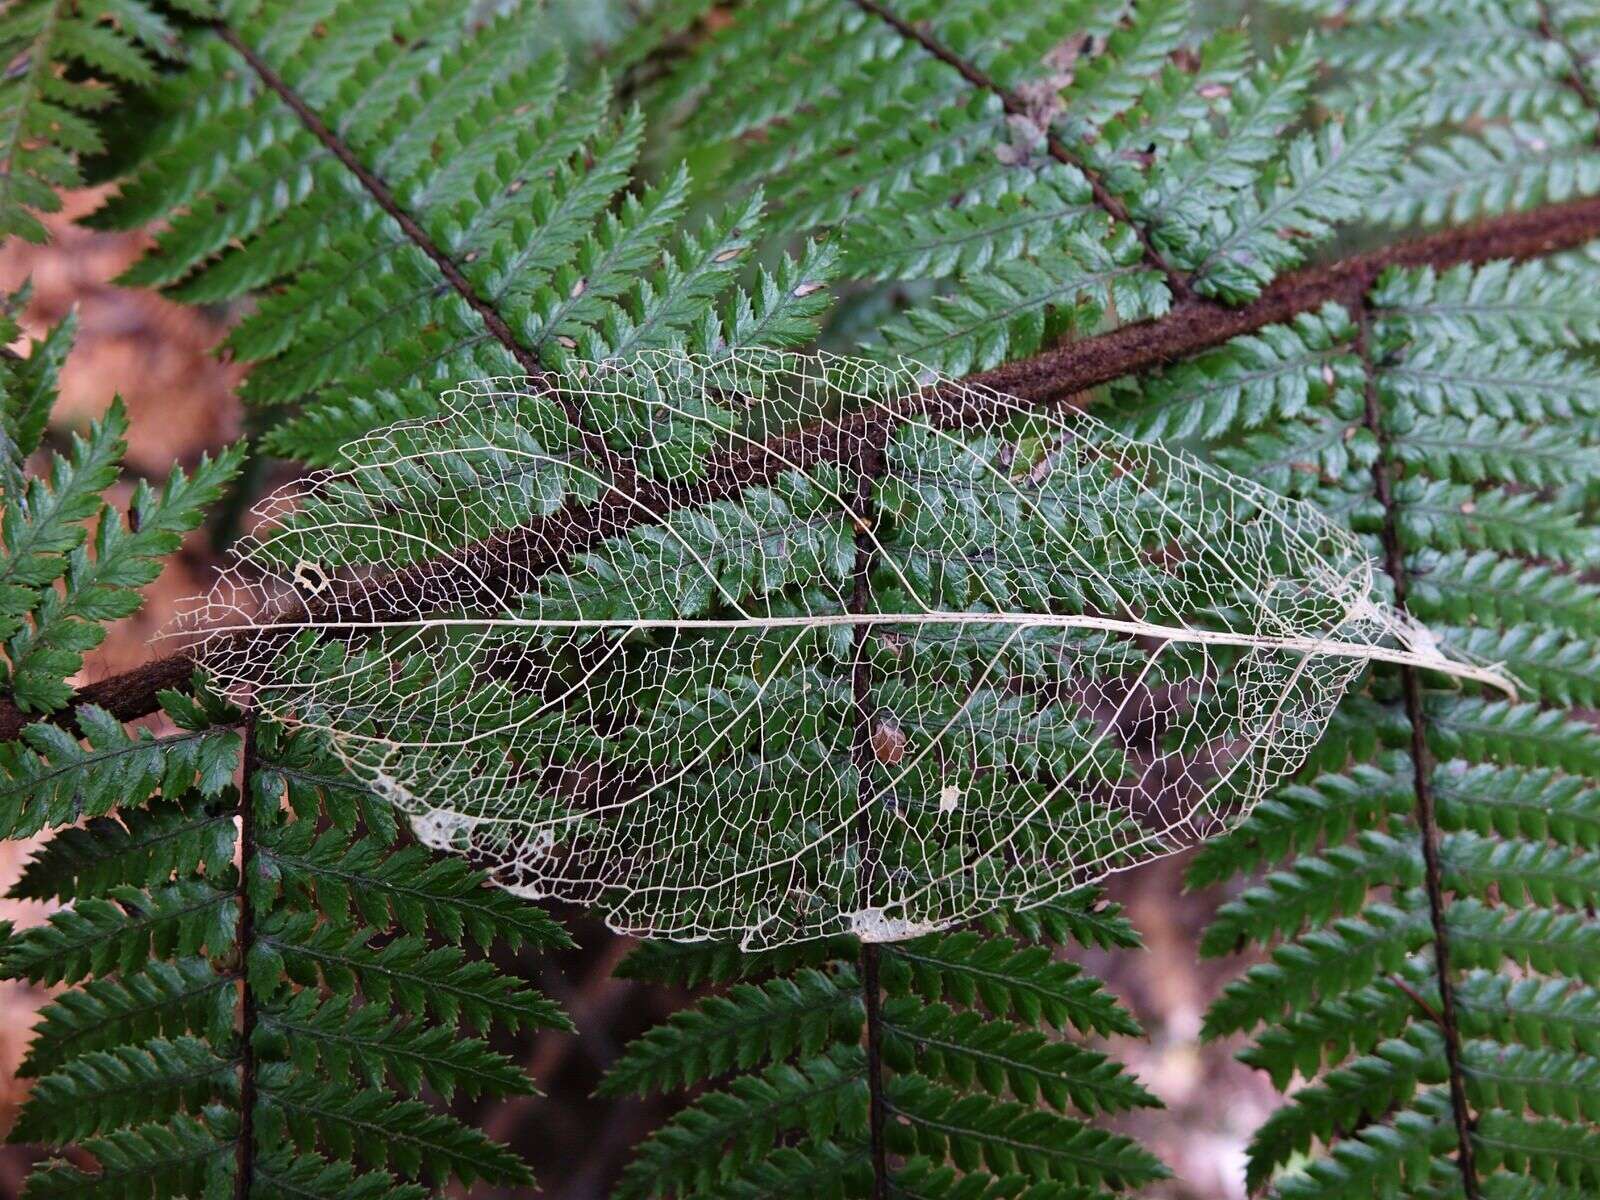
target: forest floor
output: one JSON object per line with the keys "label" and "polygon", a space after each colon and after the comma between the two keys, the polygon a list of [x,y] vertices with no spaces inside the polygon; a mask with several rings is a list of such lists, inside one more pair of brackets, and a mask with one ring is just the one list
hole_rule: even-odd
{"label": "forest floor", "polygon": [[[34,292],[23,323],[35,335],[76,308],[80,327],[51,429],[56,440],[84,427],[119,394],[130,412],[129,475],[156,479],[239,436],[243,421],[233,390],[238,373],[212,353],[226,330],[229,314],[196,312],[110,282],[139,254],[144,234],[99,234],[57,220],[52,244],[37,248],[12,240],[0,254],[0,286],[9,291],[31,277]],[[1126,1001],[1148,1034],[1144,1039],[1118,1039],[1106,1048],[1124,1061],[1168,1108],[1132,1114],[1117,1125],[1150,1147],[1175,1172],[1173,1181],[1144,1193],[1153,1200],[1231,1200],[1242,1195],[1245,1140],[1279,1101],[1264,1076],[1232,1060],[1233,1045],[1200,1045],[1203,1009],[1247,961],[1200,962],[1196,953],[1199,933],[1222,896],[1183,894],[1181,857],[1116,876],[1109,886],[1147,942],[1146,953],[1087,952],[1080,959]],[[621,1041],[668,1012],[677,999],[610,977],[624,945],[597,925],[584,921],[576,931],[581,949],[553,963],[531,964],[540,985],[568,1007],[581,1031],[578,1039],[548,1035],[524,1046],[525,1061],[545,1095],[502,1105],[478,1119],[534,1161],[546,1200],[600,1200],[635,1139],[663,1114],[644,1102],[600,1105],[587,1092]],[[203,590],[219,560],[209,535],[200,530],[147,593],[143,610],[114,628],[104,645],[90,655],[80,683],[135,666],[149,656],[149,639],[171,621],[176,603]],[[37,1010],[50,997],[48,989],[0,983],[0,1131],[10,1126],[28,1085],[15,1076]],[[23,1147],[0,1147],[0,1200],[15,1197],[34,1154]],[[0,885],[10,887],[33,848],[28,842],[0,842]],[[49,910],[37,904],[0,900],[0,917],[24,926],[43,920]],[[89,192],[71,198],[69,214],[94,208],[95,196]],[[121,502],[132,488],[131,477],[113,496]]]}

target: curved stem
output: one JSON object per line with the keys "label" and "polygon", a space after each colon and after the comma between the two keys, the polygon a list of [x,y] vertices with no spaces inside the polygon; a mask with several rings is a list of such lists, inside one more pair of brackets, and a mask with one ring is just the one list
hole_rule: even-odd
{"label": "curved stem", "polygon": [[[984,388],[1030,404],[1085,403],[1081,393],[1121,377],[1168,364],[1334,302],[1358,308],[1366,291],[1390,267],[1432,267],[1441,271],[1455,265],[1531,259],[1582,246],[1600,236],[1600,196],[1534,208],[1400,242],[1285,277],[1248,305],[1236,308],[1205,300],[1184,301],[1160,319],[1129,325],[965,378],[963,388]],[[520,577],[532,578],[599,541],[681,508],[731,496],[788,468],[806,469],[819,463],[850,461],[866,426],[808,427],[716,460],[694,487],[669,487],[642,480],[626,498],[610,495],[593,504],[565,510],[489,540],[482,546],[484,559],[516,566]],[[67,706],[49,715],[28,715],[8,698],[0,698],[0,741],[14,741],[27,724],[39,719],[72,729],[77,708],[90,703],[124,721],[156,711],[160,690],[184,687],[196,664],[190,652],[179,652],[79,689]],[[936,408],[941,424],[959,425],[971,415],[936,387],[912,401],[921,412]],[[889,422],[895,414],[873,414],[870,422]]]}

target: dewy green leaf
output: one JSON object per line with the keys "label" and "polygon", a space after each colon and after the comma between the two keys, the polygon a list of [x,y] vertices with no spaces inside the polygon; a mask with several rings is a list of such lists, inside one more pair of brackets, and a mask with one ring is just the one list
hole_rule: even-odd
{"label": "dewy green leaf", "polygon": [[[1120,436],[1086,415],[1028,412],[1005,396],[864,360],[761,353],[706,358],[661,352],[622,365],[580,365],[552,390],[504,379],[461,390],[443,418],[395,426],[349,448],[347,468],[275,497],[215,593],[190,616],[208,669],[282,721],[323,729],[354,774],[409,812],[423,840],[492,861],[517,892],[593,902],[629,931],[677,937],[736,934],[755,945],[842,931],[889,941],[968,919],[1009,901],[1036,902],[1229,825],[1305,756],[1342,691],[1372,660],[1399,662],[1508,687],[1497,671],[1446,656],[1427,633],[1382,607],[1360,545],[1313,510],[1190,459]],[[531,581],[526,562],[549,557],[540,524],[568,493],[584,496],[597,523],[673,493],[674,515],[592,543],[562,571]],[[573,413],[603,434],[598,446],[570,437]]]}

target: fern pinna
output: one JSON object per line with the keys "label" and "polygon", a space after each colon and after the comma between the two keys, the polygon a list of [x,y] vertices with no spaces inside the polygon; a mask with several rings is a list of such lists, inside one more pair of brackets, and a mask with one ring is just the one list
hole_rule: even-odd
{"label": "fern pinna", "polygon": [[[82,184],[81,159],[97,156],[107,149],[106,135],[97,120],[116,102],[119,92],[153,84],[163,66],[183,61],[179,30],[161,6],[141,0],[18,0],[0,11],[0,58],[8,67],[0,82],[0,236],[42,241],[48,236],[39,215],[60,211],[58,190]],[[210,11],[206,0],[181,0],[172,6],[180,15],[199,16]]]}
{"label": "fern pinna", "polygon": [[[1514,704],[1385,667],[1344,704],[1307,774],[1193,863],[1197,886],[1296,857],[1220,912],[1208,952],[1261,940],[1276,949],[1216,1002],[1209,1030],[1255,1035],[1246,1059],[1301,1088],[1254,1142],[1249,1181],[1289,1195],[1565,1196],[1595,1188],[1592,937],[1594,732],[1571,710],[1595,703],[1594,488],[1593,259],[1574,250],[1600,233],[1596,23],[1580,2],[1284,2],[1270,27],[1295,33],[1258,56],[1249,29],[1206,26],[1184,1],[764,0],[594,7],[599,49],[544,6],[412,0],[147,4],[134,0],[22,0],[0,13],[0,231],[36,237],[57,188],[124,163],[130,170],[94,224],[161,227],[154,250],[123,279],[197,304],[251,300],[229,341],[261,448],[312,465],[333,464],[352,437],[441,410],[443,388],[466,378],[551,375],[659,347],[705,351],[820,343],[969,374],[1032,403],[1092,398],[1121,430],[1174,442],[1319,507],[1366,537],[1400,605],[1522,681]],[[118,412],[26,482],[67,333],[57,332],[4,372],[5,811],[11,836],[60,827],[18,889],[67,907],[7,943],[11,974],[74,984],[48,1008],[28,1069],[40,1080],[17,1136],[87,1146],[98,1165],[44,1168],[37,1194],[412,1195],[444,1177],[522,1183],[515,1158],[415,1095],[527,1090],[523,1078],[478,1035],[487,1023],[557,1025],[555,1010],[460,943],[558,944],[556,927],[461,864],[404,847],[392,813],[341,775],[316,739],[250,718],[210,692],[183,653],[76,692],[64,681],[237,466],[232,454],[136,496],[128,521],[100,509],[117,458]],[[1051,946],[1130,943],[1128,929],[1086,891],[1060,905],[910,942],[863,946],[843,939],[750,956],[726,947],[643,947],[633,973],[719,989],[622,1054],[607,1093],[711,1084],[640,1149],[624,1194],[1073,1196],[1146,1186],[1163,1168],[1090,1120],[1151,1098],[1079,1037],[1133,1032],[1130,1020]],[[660,531],[681,496],[634,475],[610,506],[565,483],[539,499],[546,556],[514,567],[523,587],[571,582],[587,548]],[[560,413],[566,445],[603,461],[659,437],[664,462],[696,461],[679,427],[598,426],[578,408]],[[1375,249],[1287,276],[1360,220]],[[717,505],[754,504],[744,462],[717,476]],[[1487,221],[1395,244],[1394,228]],[[155,735],[120,723],[161,710],[174,731]],[[122,116],[100,79],[140,94]]]}
{"label": "fern pinna", "polygon": [[1595,732],[1568,708],[1592,706],[1600,694],[1600,651],[1593,640],[1600,593],[1580,578],[1600,547],[1582,517],[1600,453],[1594,426],[1596,374],[1579,353],[1594,338],[1578,307],[1597,279],[1592,259],[1579,257],[1546,264],[1389,273],[1357,310],[1331,309],[1274,340],[1217,352],[1219,372],[1268,368],[1290,378],[1310,367],[1335,381],[1300,393],[1299,413],[1265,432],[1246,433],[1252,413],[1281,399],[1259,383],[1248,386],[1227,428],[1207,431],[1218,458],[1268,474],[1372,536],[1399,598],[1413,614],[1437,623],[1454,642],[1507,663],[1523,685],[1517,704],[1434,686],[1410,670],[1377,674],[1369,694],[1347,703],[1346,730],[1320,747],[1313,771],[1195,859],[1190,882],[1204,885],[1291,855],[1291,862],[1222,908],[1202,947],[1223,954],[1251,941],[1281,945],[1218,999],[1207,1022],[1209,1034],[1254,1033],[1246,1058],[1286,1086],[1296,1073],[1317,1078],[1261,1129],[1252,1147],[1250,1181],[1261,1183],[1316,1141],[1333,1143],[1332,1156],[1278,1179],[1284,1196],[1364,1195],[1399,1182],[1493,1196],[1518,1194],[1517,1175],[1594,1187],[1592,981],[1587,912],[1595,897]]}
{"label": "fern pinna", "polygon": [[[1270,960],[1224,991],[1207,1018],[1210,1036],[1249,1032],[1254,1042],[1241,1056],[1285,1087],[1297,1076],[1310,1080],[1254,1137],[1247,1179],[1291,1197],[1366,1195],[1387,1189],[1474,1196],[1582,1194],[1599,1184],[1592,1061],[1593,970],[1587,917],[1595,898],[1596,734],[1580,713],[1600,697],[1597,590],[1583,579],[1599,549],[1591,519],[1596,443],[1592,256],[1581,254],[1518,266],[1390,271],[1358,300],[1214,354],[1206,365],[1219,411],[1188,426],[1220,460],[1341,514],[1370,538],[1400,603],[1462,647],[1507,663],[1523,684],[1517,704],[1441,687],[1412,671],[1378,672],[1369,693],[1346,703],[1347,736],[1329,738],[1304,778],[1196,858],[1189,879],[1200,886],[1289,857],[1285,866],[1222,907],[1201,948],[1218,955],[1255,941],[1274,947]],[[1584,187],[1599,119],[1580,46],[1596,32],[1576,11],[1533,5],[1498,26],[1503,77],[1464,56],[1485,25],[1467,25],[1459,47],[1427,19],[1342,28],[1328,43],[1336,63],[1402,62],[1428,79],[1429,108],[1442,126],[1509,112],[1542,130],[1538,145],[1528,125],[1446,134],[1401,175],[1393,203],[1400,216],[1458,217]],[[1182,387],[1129,398],[1132,420],[1161,422],[1182,409]],[[1420,61],[1404,52],[1420,39],[1438,50]]]}
{"label": "fern pinna", "polygon": [[436,412],[442,387],[464,379],[540,374],[573,356],[596,360],[682,343],[703,349],[805,341],[824,302],[828,252],[812,247],[737,282],[761,206],[757,196],[722,209],[700,223],[687,217],[688,175],[681,169],[636,192],[626,192],[644,135],[638,111],[615,112],[604,80],[585,80],[569,70],[545,20],[520,10],[475,27],[453,2],[330,3],[242,5],[190,36],[191,67],[156,94],[153,104],[171,115],[151,125],[138,167],[93,220],[106,228],[142,225],[158,213],[180,213],[122,283],[158,287],[190,302],[218,302],[271,287],[256,309],[232,331],[226,349],[253,367],[242,396],[271,426],[264,448],[314,464],[330,462],[350,439],[400,419]]}
{"label": "fern pinna", "polygon": [[643,1142],[619,1184],[618,1195],[633,1198],[690,1194],[868,1196],[1008,1195],[1025,1185],[1029,1195],[1085,1196],[1142,1186],[1167,1174],[1159,1161],[1125,1136],[1098,1129],[1080,1119],[1158,1103],[1119,1063],[1057,1032],[1089,1037],[1138,1033],[1138,1026],[1099,982],[1050,952],[1057,944],[1133,947],[1138,940],[1117,910],[1089,888],[1054,904],[958,933],[874,946],[839,937],[753,954],[722,946],[646,942],[621,967],[627,976],[683,986],[718,985],[710,995],[632,1043],[611,1069],[600,1089],[608,1095],[686,1088],[718,1080]]}
{"label": "fern pinna", "polygon": [[[68,677],[112,620],[137,606],[137,593],[238,467],[238,451],[133,492],[125,518],[98,496],[117,475],[125,419],[116,407],[37,477],[6,496],[7,679],[18,702],[63,721],[38,720],[0,748],[0,812],[8,838],[58,830],[26,866],[11,896],[60,906],[44,923],[10,935],[0,959],[5,977],[67,987],[44,1008],[22,1072],[36,1081],[11,1137],[52,1146],[79,1145],[100,1164],[92,1173],[65,1163],[44,1167],[29,1183],[30,1196],[423,1196],[415,1180],[529,1180],[527,1169],[510,1151],[420,1100],[419,1095],[527,1093],[528,1077],[482,1037],[491,1027],[562,1028],[565,1020],[551,1002],[467,948],[564,945],[564,934],[543,914],[490,887],[468,864],[400,844],[392,813],[345,780],[312,739],[251,720],[204,689],[162,691],[159,705],[172,733],[128,729],[104,709],[84,704],[62,715]],[[61,357],[58,332],[6,372],[12,474],[37,442]]]}

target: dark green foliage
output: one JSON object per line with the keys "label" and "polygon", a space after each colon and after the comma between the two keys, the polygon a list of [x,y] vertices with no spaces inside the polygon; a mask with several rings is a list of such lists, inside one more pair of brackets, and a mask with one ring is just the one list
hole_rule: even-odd
{"label": "dark green foliage", "polygon": [[[247,401],[268,408],[301,407],[267,439],[273,451],[313,462],[332,462],[344,442],[398,418],[436,410],[440,387],[462,379],[537,374],[576,356],[597,361],[659,346],[790,345],[811,337],[831,254],[815,246],[744,272],[760,210],[759,196],[732,203],[701,223],[688,221],[688,176],[681,171],[635,193],[624,192],[639,157],[643,126],[638,113],[614,113],[604,83],[584,82],[566,64],[559,28],[534,5],[510,4],[504,16],[479,25],[463,21],[459,5],[406,2],[324,4],[311,11],[276,1],[229,6],[226,42],[217,29],[200,30],[188,40],[190,67],[156,92],[166,116],[145,133],[144,162],[95,220],[115,228],[143,224],[156,214],[181,213],[124,282],[168,287],[187,300],[214,302],[270,286],[273,290],[229,338],[235,357],[256,364],[244,389]],[[271,87],[275,82],[295,94],[298,111]]]}
{"label": "dark green foliage", "polygon": [[904,309],[867,339],[881,354],[902,354],[956,375],[1036,351],[1061,336],[1160,315],[1189,290],[1233,302],[1250,299],[1339,222],[1361,214],[1363,200],[1387,180],[1418,114],[1408,102],[1379,105],[1288,138],[1285,133],[1310,114],[1306,93],[1317,58],[1306,43],[1253,66],[1237,32],[1200,40],[1187,3],[1025,5],[983,0],[936,4],[905,0],[888,6],[899,27],[858,5],[769,0],[716,34],[647,95],[654,109],[679,125],[673,144],[698,150],[715,145],[714,195],[746,195],[761,188],[783,232],[839,227],[843,276],[903,284]]}
{"label": "dark green foliage", "polygon": [[[1208,1015],[1209,1034],[1251,1033],[1246,1059],[1286,1087],[1297,1072],[1314,1080],[1261,1128],[1252,1144],[1249,1180],[1291,1197],[1370,1194],[1373,1189],[1463,1184],[1463,1172],[1484,1195],[1516,1178],[1584,1184],[1596,1094],[1589,1062],[1572,1039],[1588,1037],[1597,959],[1590,914],[1600,893],[1596,844],[1600,738],[1567,707],[1594,704],[1596,667],[1589,586],[1579,572],[1600,553],[1583,495],[1596,449],[1593,366],[1573,349],[1591,345],[1592,326],[1549,320],[1549,298],[1587,292],[1596,285],[1592,260],[1574,257],[1560,264],[1389,274],[1346,328],[1346,346],[1367,372],[1338,387],[1369,387],[1379,425],[1364,421],[1364,406],[1328,395],[1294,419],[1339,424],[1373,440],[1377,453],[1343,465],[1324,460],[1312,497],[1351,496],[1332,506],[1373,537],[1377,554],[1396,547],[1406,575],[1396,582],[1410,610],[1464,650],[1507,664],[1523,690],[1518,702],[1490,701],[1423,684],[1414,708],[1394,671],[1376,671],[1369,694],[1390,712],[1379,737],[1350,756],[1322,757],[1228,837],[1204,847],[1191,868],[1191,883],[1208,884],[1282,860],[1286,864],[1223,906],[1201,946],[1214,955],[1255,943],[1272,946],[1270,959],[1227,987]],[[1431,804],[1449,974],[1440,980],[1418,795]],[[1238,470],[1264,444],[1221,431],[1214,451]],[[1463,1168],[1451,1083],[1464,1101],[1472,1168]],[[1395,479],[1390,509],[1375,503],[1373,462]],[[1412,722],[1428,750],[1419,785],[1412,759]],[[1255,355],[1253,342],[1224,353]]]}
{"label": "dark green foliage", "polygon": [[668,981],[743,980],[705,997],[630,1045],[601,1085],[606,1094],[712,1085],[645,1142],[623,1180],[621,1195],[805,1195],[818,1178],[829,1195],[858,1195],[872,1175],[868,1114],[871,1089],[882,1089],[889,1116],[887,1148],[896,1156],[892,1186],[928,1196],[962,1196],[1022,1176],[1103,1191],[1136,1188],[1166,1174],[1158,1162],[1133,1142],[1081,1119],[1157,1103],[1119,1064],[1073,1039],[1086,1033],[1138,1033],[1138,1027],[1101,985],[1052,953],[1075,925],[1125,945],[1135,940],[1115,908],[1100,906],[1091,891],[1019,918],[1040,943],[1018,944],[997,921],[992,928],[879,946],[882,1060],[876,1065],[861,1045],[866,1017],[858,945],[848,938],[812,947],[792,975],[793,950],[743,956],[727,946],[644,947],[626,969],[630,976]]}
{"label": "dark green foliage", "polygon": [[[159,5],[141,0],[17,0],[0,13],[0,61],[8,65],[0,89],[0,237],[16,236],[42,242],[47,234],[36,214],[54,212],[61,207],[57,190],[81,184],[79,161],[105,150],[104,138],[93,117],[115,102],[119,88],[145,86],[155,81],[159,63],[181,60],[183,50],[177,29]],[[210,14],[210,0],[179,0],[170,7],[195,18]]]}
{"label": "dark green foliage", "polygon": [[[129,728],[101,707],[76,707],[69,727],[37,721],[0,748],[0,811],[9,837],[65,825],[29,862],[11,895],[62,904],[41,924],[5,936],[0,965],[6,978],[70,985],[45,1008],[22,1072],[37,1081],[12,1133],[14,1140],[83,1147],[100,1170],[49,1164],[32,1179],[30,1196],[235,1195],[241,1166],[251,1171],[250,1195],[419,1196],[406,1179],[529,1182],[527,1169],[509,1150],[418,1098],[419,1091],[497,1096],[528,1092],[527,1077],[479,1035],[493,1024],[561,1028],[565,1019],[548,999],[498,971],[482,955],[494,946],[545,948],[566,943],[551,919],[494,888],[465,862],[398,845],[393,816],[349,780],[312,738],[263,725],[254,732],[256,767],[240,792],[241,711],[196,681],[194,694],[162,693],[169,733]],[[137,606],[137,594],[236,467],[238,452],[202,463],[191,479],[177,473],[159,493],[140,483],[130,504],[140,521],[126,525],[99,498],[117,475],[123,417],[116,407],[40,479],[4,493],[10,682],[20,707],[58,708],[71,692],[63,683],[111,620]],[[59,356],[47,342],[7,377],[52,397]],[[31,401],[7,410],[9,441],[24,455],[41,440]],[[99,518],[99,533],[87,543],[83,522]]]}
{"label": "dark green foliage", "polygon": [[[43,236],[38,217],[108,144],[128,172],[92,224],[160,230],[123,282],[244,313],[228,338],[262,449],[312,466],[364,461],[353,437],[442,411],[441,391],[462,379],[538,375],[646,349],[824,345],[967,373],[1207,300],[1237,308],[1331,245],[1338,226],[1454,222],[1600,191],[1600,24],[1579,0],[1284,0],[1269,20],[1226,29],[1183,0],[751,0],[462,5],[451,0],[15,0],[0,16],[0,235]],[[1600,1188],[1600,934],[1600,742],[1585,711],[1600,705],[1600,592],[1594,584],[1600,260],[1590,251],[1525,263],[1389,272],[1371,289],[1103,389],[1101,410],[1130,435],[1169,442],[1324,509],[1363,536],[1411,615],[1519,677],[1515,701],[1375,668],[1337,710],[1301,774],[1191,861],[1194,886],[1259,875],[1223,902],[1201,950],[1268,949],[1212,1006],[1207,1033],[1250,1037],[1242,1058],[1294,1094],[1251,1143],[1248,1182],[1296,1200],[1397,1195],[1566,1200]],[[242,712],[204,688],[163,694],[160,733],[72,701],[68,679],[230,481],[238,450],[136,489],[125,516],[106,506],[126,428],[120,408],[70,436],[46,428],[72,321],[0,364],[0,689],[32,723],[0,748],[0,835],[53,832],[14,892],[65,906],[3,945],[9,976],[69,985],[46,1006],[24,1069],[38,1083],[15,1136],[83,1149],[99,1166],[45,1165],[30,1196],[234,1196],[244,1163],[255,1195],[419,1200],[452,1180],[526,1185],[519,1161],[430,1100],[518,1095],[531,1086],[488,1031],[562,1026],[551,1001],[490,963],[489,949],[563,945],[559,926],[467,865],[409,844],[395,814],[303,733],[259,725],[256,771],[239,787]],[[1091,1039],[1138,1035],[1134,1021],[1061,946],[1133,947],[1122,917],[1081,891],[1055,904],[873,951],[880,989],[863,991],[863,948],[847,937],[748,955],[729,945],[642,944],[621,973],[704,991],[695,1003],[624,1050],[601,1089],[610,1095],[688,1088],[690,1103],[642,1144],[620,1194],[957,1200],[1079,1200],[1143,1188],[1164,1173],[1147,1151],[1096,1123],[1153,1098]],[[710,593],[662,534],[679,535],[729,592],[786,602],[792,576],[753,574],[749,539],[777,540],[842,582],[854,568],[854,537],[794,475],[616,536],[611,572],[577,554],[535,587],[601,617],[633,579],[656,578],[662,618],[707,610]],[[702,446],[618,415],[607,437],[698,479]],[[591,500],[595,482],[558,470],[532,516]],[[435,524],[475,539],[528,518],[528,505],[482,529],[441,505]],[[1071,725],[1038,729],[1041,769],[1077,744]],[[561,446],[594,437],[581,412],[548,420]],[[977,597],[953,572],[930,589],[955,608]],[[706,679],[686,679],[678,704],[725,703]],[[903,516],[923,500],[891,479],[879,499]],[[0,342],[16,342],[15,296],[0,315]]]}
{"label": "dark green foliage", "polygon": [[[1412,133],[1418,145],[1367,207],[1365,216],[1396,224],[1460,222],[1492,212],[1590,193],[1600,181],[1600,157],[1594,141],[1600,114],[1595,108],[1591,61],[1598,42],[1592,11],[1579,0],[1554,0],[1530,5],[1445,0],[1427,4],[1373,4],[1325,32],[1318,50],[1335,75],[1326,100],[1336,107],[1369,103],[1383,95],[1415,98],[1421,119]],[[1306,0],[1290,0],[1277,6],[1330,17],[1338,6]]]}
{"label": "dark green foliage", "polygon": [[689,1087],[699,1082],[782,1059],[813,1057],[838,1034],[845,1036],[859,1030],[862,1017],[859,981],[848,967],[838,967],[830,973],[813,967],[757,985],[740,984],[700,1002],[633,1042],[601,1083],[601,1094],[639,1093]]}
{"label": "dark green foliage", "polygon": [[[525,1075],[478,1035],[492,1024],[560,1028],[565,1020],[549,1001],[463,950],[460,943],[554,946],[565,942],[557,926],[488,886],[478,871],[335,824],[315,835],[315,817],[298,818],[285,806],[286,780],[276,772],[279,752],[298,767],[334,768],[273,728],[255,731],[259,767],[251,780],[253,838],[243,882],[234,865],[240,800],[231,786],[209,797],[188,781],[144,805],[63,833],[32,861],[16,892],[72,900],[43,925],[12,936],[3,959],[8,977],[80,984],[46,1009],[26,1067],[39,1080],[13,1136],[23,1140],[123,1147],[131,1163],[181,1147],[218,1160],[204,1171],[231,1178],[244,1077],[252,1081],[251,1127],[259,1151],[294,1146],[281,1170],[383,1195],[410,1195],[395,1179],[528,1181],[526,1169],[507,1149],[414,1098],[425,1083],[440,1094],[509,1095],[530,1090]],[[40,1180],[72,1179],[89,1194],[118,1194],[111,1174],[84,1178],[55,1167]],[[252,1007],[247,1044],[235,1027],[240,986]],[[277,1195],[259,1172],[252,1194]],[[340,1174],[352,1160],[364,1174]]]}
{"label": "dark green foliage", "polygon": [[[103,623],[131,614],[139,605],[137,589],[155,579],[161,559],[176,550],[184,533],[194,528],[240,464],[242,451],[233,448],[214,460],[204,458],[191,476],[176,469],[159,491],[143,481],[136,486],[125,519],[100,497],[117,477],[127,419],[118,403],[82,437],[74,435],[67,455],[53,454],[48,475],[31,477],[23,488],[7,492],[14,499],[4,513],[5,562],[0,567],[0,638],[4,638],[5,658],[0,681],[25,711],[48,712],[64,706],[72,692],[65,680],[82,666],[83,656],[104,638]],[[8,441],[21,449],[39,441],[32,412],[20,412]],[[34,386],[53,394],[54,375]],[[48,370],[48,351],[40,364]]]}
{"label": "dark green foliage", "polygon": [[210,706],[210,711],[175,693],[166,694],[164,711],[180,729],[175,733],[158,737],[147,730],[129,730],[103,710],[90,705],[74,710],[83,739],[76,739],[60,727],[40,722],[26,727],[19,742],[0,745],[0,798],[9,836],[27,836],[46,826],[63,825],[82,818],[102,816],[115,805],[139,804],[158,792],[179,795],[193,787],[204,797],[216,797],[232,778],[240,745],[239,735],[221,723],[231,714],[225,707]]}

